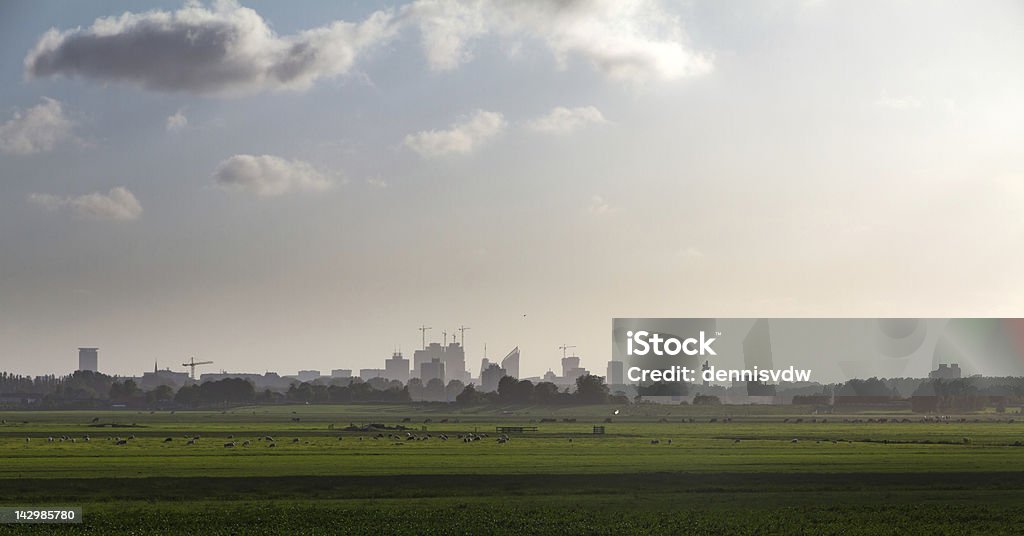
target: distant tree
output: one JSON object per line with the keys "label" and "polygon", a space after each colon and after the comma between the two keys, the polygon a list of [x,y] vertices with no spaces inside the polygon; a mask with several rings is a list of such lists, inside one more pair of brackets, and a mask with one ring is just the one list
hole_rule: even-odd
{"label": "distant tree", "polygon": [[694,397],[693,404],[696,405],[720,405],[721,401],[718,396],[712,395],[706,395],[698,394]]}
{"label": "distant tree", "polygon": [[389,386],[389,380],[385,378],[381,377],[375,377],[375,378],[368,379],[366,383],[375,390],[382,391],[386,390]]}
{"label": "distant tree", "polygon": [[417,378],[412,378],[408,381],[407,388],[410,396],[413,401],[419,401],[424,399],[424,387],[421,379]]}
{"label": "distant tree", "polygon": [[577,389],[574,397],[580,402],[591,404],[600,404],[607,403],[609,394],[609,389],[604,382],[604,377],[587,374],[576,379]]}
{"label": "distant tree", "polygon": [[550,405],[559,402],[560,394],[556,384],[549,382],[540,382],[533,388],[533,400],[540,404]]}
{"label": "distant tree", "polygon": [[255,390],[253,384],[246,380],[239,378],[227,378],[219,381],[202,383],[199,387],[199,393],[201,402],[208,405],[230,404],[250,402],[255,399]]}
{"label": "distant tree", "polygon": [[637,393],[643,396],[686,396],[688,392],[687,384],[680,382],[657,382],[644,386],[638,386]]}
{"label": "distant tree", "polygon": [[522,404],[526,404],[531,402],[533,398],[535,388],[532,382],[525,380],[517,380],[515,377],[505,376],[500,379],[498,386],[498,392],[499,398],[503,403]]}
{"label": "distant tree", "polygon": [[131,399],[140,393],[140,390],[134,380],[128,379],[121,382],[116,381],[111,384],[109,392],[109,397],[111,400],[124,401]]}
{"label": "distant tree", "polygon": [[482,401],[481,393],[475,389],[474,385],[471,384],[466,386],[460,394],[456,396],[456,401],[459,405],[468,406],[480,404]]}
{"label": "distant tree", "polygon": [[173,400],[175,394],[172,388],[167,385],[160,385],[147,393],[146,394],[147,403],[158,403]]}
{"label": "distant tree", "polygon": [[424,399],[430,401],[445,401],[446,399],[445,386],[442,380],[434,378],[428,381],[424,389]]}
{"label": "distant tree", "polygon": [[190,385],[185,385],[179,389],[174,398],[175,403],[182,406],[190,407],[194,407],[200,404],[201,400],[200,397],[199,386],[194,384]]}
{"label": "distant tree", "polygon": [[459,394],[461,394],[465,387],[465,385],[461,380],[454,379],[449,381],[445,389],[446,398],[444,399],[448,402],[454,402]]}

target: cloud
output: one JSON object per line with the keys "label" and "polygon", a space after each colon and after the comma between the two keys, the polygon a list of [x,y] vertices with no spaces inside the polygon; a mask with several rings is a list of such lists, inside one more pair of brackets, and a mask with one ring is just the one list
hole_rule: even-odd
{"label": "cloud", "polygon": [[609,202],[602,196],[598,195],[592,195],[588,209],[591,214],[601,215],[615,212],[617,209],[611,206]]}
{"label": "cloud", "polygon": [[379,177],[373,177],[366,179],[366,184],[371,187],[377,189],[385,189],[390,186],[388,182],[383,179]]}
{"label": "cloud", "polygon": [[471,152],[483,143],[503,130],[507,124],[502,113],[477,110],[473,116],[452,124],[449,129],[424,131],[406,136],[405,145],[424,157],[434,157],[452,154],[465,154]]}
{"label": "cloud", "polygon": [[873,102],[876,106],[898,110],[908,110],[921,108],[923,104],[920,100],[912,97],[897,97],[891,96],[885,91],[883,91],[881,96]]}
{"label": "cloud", "polygon": [[49,210],[69,210],[79,216],[91,219],[125,221],[138,219],[143,211],[142,206],[134,195],[127,189],[123,187],[114,187],[106,193],[98,192],[72,197],[63,197],[46,194],[32,193],[29,197],[29,201]]}
{"label": "cloud", "polygon": [[231,157],[221,162],[213,174],[213,178],[217,185],[226,190],[249,193],[261,197],[272,197],[299,191],[322,191],[332,187],[332,181],[325,175],[306,162],[295,160],[287,160],[273,155],[256,155],[240,154]]}
{"label": "cloud", "polygon": [[42,35],[23,60],[26,77],[64,76],[130,84],[154,91],[231,95],[278,90],[305,90],[318,80],[348,74],[362,55],[389,42],[407,28],[418,28],[427,62],[434,71],[452,70],[472,59],[472,43],[489,35],[506,40],[509,50],[519,50],[523,40],[542,42],[562,67],[572,58],[581,58],[608,77],[621,80],[674,79],[707,73],[712,67],[712,57],[694,50],[687,42],[678,17],[663,10],[658,0],[417,0],[401,8],[376,11],[360,22],[336,21],[289,35],[278,35],[258,12],[230,0],[219,0],[209,7],[192,0],[176,11],[156,10],[95,19],[91,26],[63,30],[52,28]]}
{"label": "cloud", "polygon": [[712,60],[708,55],[696,52],[687,44],[679,18],[666,12],[656,0],[569,0],[548,2],[527,0],[419,0],[402,9],[401,17],[420,28],[423,49],[431,68],[438,71],[451,70],[472,58],[470,47],[473,41],[488,35],[495,35],[510,40],[532,38],[545,44],[562,66],[572,57],[579,56],[609,78],[623,80],[670,79],[704,74],[712,70]]}
{"label": "cloud", "polygon": [[166,130],[170,132],[178,131],[184,129],[188,124],[188,120],[182,110],[175,111],[177,112],[166,119]]}
{"label": "cloud", "polygon": [[43,96],[42,103],[23,111],[15,111],[13,118],[0,125],[0,151],[10,154],[25,155],[49,151],[61,142],[71,137],[74,124],[65,114],[61,102]]}
{"label": "cloud", "polygon": [[157,10],[96,19],[91,27],[66,30],[49,29],[23,60],[28,77],[66,76],[137,85],[150,90],[204,94],[232,94],[284,89],[301,90],[310,87],[316,80],[348,73],[361,54],[391,38],[397,31],[391,11],[377,11],[360,23],[340,21],[287,36],[278,36],[255,10],[242,7],[233,1],[223,0],[208,8],[197,2],[191,2],[174,12]]}
{"label": "cloud", "polygon": [[541,132],[561,134],[566,134],[590,124],[599,124],[607,122],[602,113],[596,108],[591,106],[573,108],[557,107],[547,114],[526,123],[529,129]]}

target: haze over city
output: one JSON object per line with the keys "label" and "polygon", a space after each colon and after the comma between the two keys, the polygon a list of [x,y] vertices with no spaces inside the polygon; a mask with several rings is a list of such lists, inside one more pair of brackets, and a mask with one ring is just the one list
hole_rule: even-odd
{"label": "haze over city", "polygon": [[[523,377],[557,368],[561,344],[575,345],[584,365],[600,373],[610,358],[613,317],[1019,316],[1024,300],[1020,279],[1024,166],[1023,41],[1019,38],[1024,6],[1017,2],[903,4],[808,1],[693,5],[671,2],[417,2],[304,3],[300,11],[280,2],[3,2],[0,12],[0,362],[12,374],[62,374],[75,370],[78,347],[100,346],[103,372],[130,375],[196,358],[214,360],[216,369],[250,372],[376,368],[398,347],[410,354],[421,345],[420,325],[432,326],[428,343],[464,324],[468,366],[521,347]],[[839,368],[826,362],[813,379],[825,383],[840,378]],[[149,51],[151,62],[131,61],[128,51]]]}

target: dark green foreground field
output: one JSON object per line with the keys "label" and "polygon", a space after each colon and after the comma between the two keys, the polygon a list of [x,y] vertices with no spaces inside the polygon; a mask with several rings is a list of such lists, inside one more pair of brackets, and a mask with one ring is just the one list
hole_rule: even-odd
{"label": "dark green foreground field", "polygon": [[[0,533],[176,534],[500,533],[815,534],[1020,534],[1024,523],[1024,446],[1024,422],[1019,415],[969,415],[966,422],[921,422],[917,415],[809,415],[796,408],[720,407],[623,407],[610,424],[602,422],[616,407],[459,411],[390,406],[245,407],[222,412],[0,412],[0,506],[82,506],[85,522],[81,525],[0,525]],[[349,432],[345,427],[372,423],[406,427],[421,440],[406,440],[406,431]],[[538,426],[498,444],[495,426]],[[465,444],[458,434],[487,433],[488,437]],[[593,425],[606,426],[605,436],[592,435]],[[189,446],[185,436],[201,438]]]}

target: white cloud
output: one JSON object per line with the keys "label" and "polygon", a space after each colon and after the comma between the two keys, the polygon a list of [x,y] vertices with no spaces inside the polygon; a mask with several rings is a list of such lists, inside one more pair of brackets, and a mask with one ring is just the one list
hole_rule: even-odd
{"label": "white cloud", "polygon": [[295,160],[287,160],[273,155],[256,155],[240,154],[231,157],[221,162],[213,174],[213,178],[217,185],[226,190],[249,193],[262,197],[271,197],[298,191],[322,191],[332,187],[332,181],[325,175],[306,162]]}
{"label": "white cloud", "polygon": [[609,202],[602,196],[598,195],[592,195],[588,209],[589,213],[599,215],[608,214],[616,211],[617,209],[611,206]]}
{"label": "white cloud", "polygon": [[582,58],[610,78],[623,80],[670,79],[704,74],[712,69],[712,60],[708,55],[695,52],[686,42],[679,18],[666,12],[656,0],[571,0],[567,1],[497,0],[419,0],[402,10],[402,17],[420,28],[423,49],[429,64],[434,70],[449,70],[473,58],[469,47],[473,41],[491,34],[511,40],[531,38],[546,44],[561,65],[574,55]]}
{"label": "white cloud", "polygon": [[366,179],[366,183],[371,187],[378,189],[385,189],[390,186],[388,182],[383,179],[379,177],[373,177]]}
{"label": "white cloud", "polygon": [[141,205],[135,196],[127,189],[123,187],[114,187],[106,193],[97,192],[71,197],[63,197],[46,194],[32,193],[29,197],[30,201],[49,210],[69,210],[79,216],[92,219],[125,221],[138,219],[143,211]]}
{"label": "white cloud", "polygon": [[418,28],[427,62],[434,71],[451,70],[472,59],[472,44],[483,37],[494,35],[506,41],[508,50],[521,50],[522,41],[536,41],[547,47],[561,66],[577,56],[610,78],[623,80],[674,79],[710,72],[713,59],[688,45],[678,17],[665,11],[657,0],[418,0],[401,8],[376,11],[360,22],[337,21],[290,35],[278,35],[256,10],[243,7],[233,0],[219,0],[209,7],[192,0],[176,11],[156,10],[95,19],[91,26],[62,30],[54,28],[44,33],[23,60],[27,77],[65,76],[131,84],[151,90],[203,94],[235,94],[274,90],[304,90],[320,79],[348,74],[361,56],[393,39],[406,28]]}
{"label": "white cloud", "polygon": [[306,89],[319,79],[348,73],[359,55],[391,38],[397,31],[391,11],[377,11],[360,24],[340,21],[287,36],[278,36],[255,10],[242,7],[233,1],[223,0],[208,8],[197,2],[191,2],[174,12],[157,10],[96,19],[90,27],[60,31],[52,28],[42,36],[24,60],[27,75],[37,77],[60,75],[134,84],[151,90],[188,92],[205,94],[248,93],[265,90]]}
{"label": "white cloud", "polygon": [[527,122],[527,127],[540,132],[563,134],[569,133],[589,124],[599,124],[607,122],[602,113],[596,108],[591,106],[573,108],[557,107],[547,114],[543,116]]}
{"label": "white cloud", "polygon": [[44,97],[43,102],[22,112],[16,110],[13,118],[0,125],[0,151],[10,154],[25,155],[49,151],[64,140],[70,138],[74,122],[65,115],[62,105],[59,101]]}
{"label": "white cloud", "polygon": [[447,130],[436,130],[424,131],[406,136],[405,144],[423,157],[434,157],[452,154],[463,154],[471,152],[483,143],[503,130],[507,124],[502,113],[477,110],[473,116],[452,124]]}
{"label": "white cloud", "polygon": [[921,108],[923,104],[920,100],[912,97],[895,97],[890,95],[885,91],[883,91],[881,96],[874,102],[876,106],[898,110],[907,110]]}
{"label": "white cloud", "polygon": [[170,132],[178,131],[184,129],[188,124],[188,120],[182,110],[175,111],[177,112],[166,119],[166,130]]}

